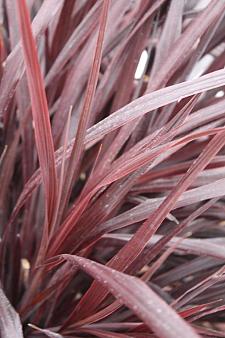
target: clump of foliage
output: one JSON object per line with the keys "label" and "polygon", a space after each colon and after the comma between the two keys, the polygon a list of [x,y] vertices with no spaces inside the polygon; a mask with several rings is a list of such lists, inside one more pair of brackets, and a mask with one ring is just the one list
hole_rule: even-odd
{"label": "clump of foliage", "polygon": [[[225,101],[224,97],[225,75],[225,1],[145,0],[0,0],[0,67],[0,188],[0,273],[1,277],[0,300],[0,330],[2,338],[69,337],[143,337],[178,338],[225,337],[224,317],[225,303],[224,289],[225,283]],[[142,72],[137,73],[142,59]]]}

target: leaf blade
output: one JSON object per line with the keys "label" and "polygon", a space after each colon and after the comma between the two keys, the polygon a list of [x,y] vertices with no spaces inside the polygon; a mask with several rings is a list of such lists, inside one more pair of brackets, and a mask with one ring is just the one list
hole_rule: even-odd
{"label": "leaf blade", "polygon": [[141,281],[134,277],[129,276],[84,258],[76,256],[63,255],[64,258],[72,263],[75,262],[81,269],[90,274],[93,278],[97,278],[100,283],[101,283],[110,290],[114,296],[118,298],[144,321],[148,327],[154,331],[160,338],[173,338],[178,337],[182,334],[183,337],[191,338],[199,338],[198,334],[186,323],[163,301],[149,288]]}

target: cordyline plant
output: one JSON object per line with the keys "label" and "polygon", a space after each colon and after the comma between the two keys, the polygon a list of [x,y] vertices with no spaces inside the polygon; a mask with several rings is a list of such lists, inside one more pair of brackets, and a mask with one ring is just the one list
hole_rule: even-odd
{"label": "cordyline plant", "polygon": [[28,0],[0,0],[0,114],[1,118],[0,133],[0,232],[0,328],[1,338],[44,337],[60,338],[79,337],[195,338],[202,337],[225,337],[225,203],[225,97],[225,1],[221,0]]}

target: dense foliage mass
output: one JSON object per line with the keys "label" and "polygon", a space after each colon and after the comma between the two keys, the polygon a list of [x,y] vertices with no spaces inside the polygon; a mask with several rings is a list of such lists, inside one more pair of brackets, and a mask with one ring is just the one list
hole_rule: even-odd
{"label": "dense foliage mass", "polygon": [[225,1],[173,0],[0,0],[0,154],[0,330],[2,338],[43,337],[61,338],[84,337],[117,338],[121,337],[154,338],[174,338],[225,337],[225,206],[224,202],[225,188]]}

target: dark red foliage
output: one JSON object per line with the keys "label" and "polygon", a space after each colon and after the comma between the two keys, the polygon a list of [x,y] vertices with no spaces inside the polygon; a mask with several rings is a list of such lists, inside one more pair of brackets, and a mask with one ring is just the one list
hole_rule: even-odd
{"label": "dark red foliage", "polygon": [[225,1],[145,0],[0,0],[0,152],[0,232],[0,330],[1,338],[44,337],[60,338],[79,337],[115,338],[113,337],[174,338],[225,337],[225,298],[224,294],[225,280],[225,98]]}

